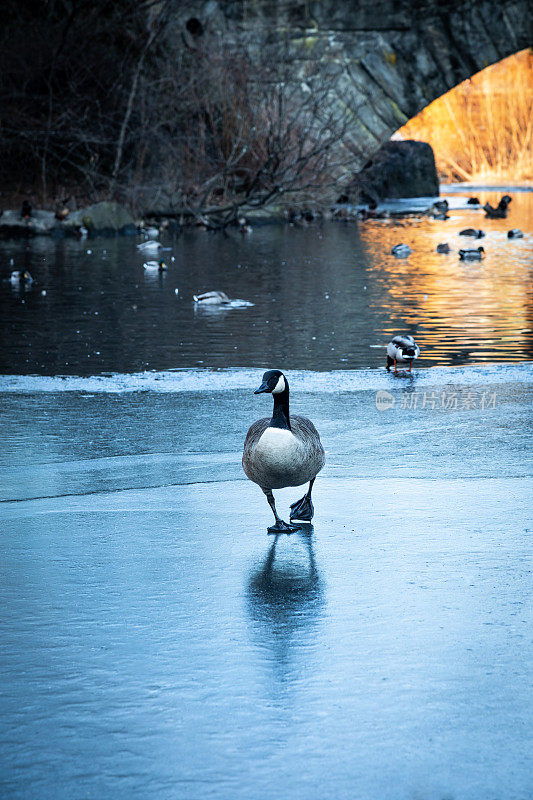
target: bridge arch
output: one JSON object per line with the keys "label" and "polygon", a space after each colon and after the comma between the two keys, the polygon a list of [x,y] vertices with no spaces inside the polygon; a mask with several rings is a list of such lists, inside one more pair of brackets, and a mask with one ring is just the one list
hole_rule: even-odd
{"label": "bridge arch", "polygon": [[487,66],[530,46],[531,42],[528,0],[403,0],[218,0],[191,0],[183,10],[184,21],[193,15],[214,35],[234,47],[244,42],[253,49],[275,48],[280,41],[288,42],[291,62],[301,74],[312,70],[336,75],[332,99],[349,108],[353,116],[349,143],[361,167],[393,133],[433,101]]}

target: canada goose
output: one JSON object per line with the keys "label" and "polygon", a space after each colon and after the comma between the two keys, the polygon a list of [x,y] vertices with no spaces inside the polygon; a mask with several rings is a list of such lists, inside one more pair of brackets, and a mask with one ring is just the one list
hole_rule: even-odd
{"label": "canada goose", "polygon": [[149,240],[137,245],[138,250],[144,253],[156,253],[164,247],[160,242],[153,240]]}
{"label": "canada goose", "polygon": [[436,252],[441,253],[448,254],[451,250],[450,246],[446,243],[441,243],[437,245]]}
{"label": "canada goose", "polygon": [[409,372],[411,371],[412,363],[419,355],[420,349],[411,335],[407,335],[403,336],[399,335],[394,337],[387,346],[387,371],[390,371],[390,366],[394,363],[394,374],[397,374],[397,362],[402,363],[409,363]]}
{"label": "canada goose", "polygon": [[392,254],[398,258],[404,258],[409,256],[413,252],[409,245],[405,244],[399,244],[394,246],[391,250],[391,254]]}
{"label": "canada goose", "polygon": [[483,238],[485,235],[484,231],[480,229],[467,228],[460,231],[459,234],[460,236],[464,236],[476,238]]}
{"label": "canada goose", "polygon": [[18,288],[22,287],[27,288],[31,287],[35,282],[34,280],[28,271],[24,269],[20,270],[12,271],[9,279],[9,283],[14,287]]}
{"label": "canada goose", "polygon": [[484,248],[480,246],[476,249],[459,249],[459,256],[460,260],[482,260],[485,253]]}
{"label": "canada goose", "polygon": [[161,260],[159,261],[151,260],[144,263],[143,266],[146,271],[152,272],[156,271],[160,273],[167,270],[167,266],[165,262]]}
{"label": "canada goose", "polygon": [[315,478],[325,464],[325,455],[318,432],[310,420],[302,416],[289,415],[289,385],[287,379],[280,370],[270,370],[264,373],[261,385],[254,393],[272,393],[274,400],[273,418],[262,418],[253,423],[249,429],[245,440],[242,461],[244,471],[248,478],[259,485],[265,494],[275,517],[275,524],[267,529],[270,533],[291,532],[299,527],[284,522],[277,514],[272,490],[292,486],[298,486],[309,482],[309,489],[303,497],[290,506],[290,520],[311,521],[314,511],[310,495]]}
{"label": "canada goose", "polygon": [[500,200],[498,205],[496,208],[492,207],[488,202],[483,207],[486,213],[486,217],[493,218],[506,218],[509,204],[513,199],[508,195],[504,195]]}
{"label": "canada goose", "polygon": [[511,229],[507,234],[507,238],[511,239],[522,238],[523,238],[524,234],[523,233],[520,229]]}

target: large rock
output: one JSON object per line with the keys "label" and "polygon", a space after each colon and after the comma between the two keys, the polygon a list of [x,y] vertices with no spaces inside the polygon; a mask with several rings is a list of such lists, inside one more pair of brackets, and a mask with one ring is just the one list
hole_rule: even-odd
{"label": "large rock", "polygon": [[92,234],[137,233],[137,228],[129,212],[117,203],[113,202],[101,202],[70,213],[64,221],[59,221],[53,211],[33,210],[28,220],[22,217],[20,211],[5,210],[0,217],[0,233],[9,236],[45,235],[62,236],[75,233],[84,225]]}
{"label": "large rock", "polygon": [[379,201],[385,198],[393,198],[435,196],[439,195],[439,183],[433,150],[428,143],[411,140],[390,141],[383,145],[373,158],[355,177],[346,190],[349,200],[359,199],[360,202]]}
{"label": "large rock", "polygon": [[22,217],[20,211],[9,210],[5,210],[0,218],[0,231],[8,235],[17,236],[43,234],[47,235],[51,233],[58,223],[55,217],[54,212],[41,210],[34,210],[28,220]]}
{"label": "large rock", "polygon": [[73,227],[83,225],[92,233],[113,232],[127,233],[131,231],[136,232],[136,227],[133,219],[127,210],[115,202],[107,201],[97,203],[73,213],[68,216],[64,227]]}

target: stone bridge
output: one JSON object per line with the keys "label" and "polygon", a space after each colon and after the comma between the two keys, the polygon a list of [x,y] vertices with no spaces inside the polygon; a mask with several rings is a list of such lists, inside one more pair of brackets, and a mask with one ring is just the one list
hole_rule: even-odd
{"label": "stone bridge", "polygon": [[188,47],[215,45],[238,47],[241,42],[264,50],[282,41],[289,42],[291,56],[301,76],[308,70],[322,70],[335,77],[334,86],[339,102],[353,111],[355,130],[351,132],[351,149],[355,149],[361,166],[393,132],[435,99],[483,68],[532,45],[529,0],[217,0],[188,0],[179,6],[177,19]]}

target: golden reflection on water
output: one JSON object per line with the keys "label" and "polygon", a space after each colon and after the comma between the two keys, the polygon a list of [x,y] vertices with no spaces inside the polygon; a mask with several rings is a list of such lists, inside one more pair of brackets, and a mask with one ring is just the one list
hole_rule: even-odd
{"label": "golden reflection on water", "polygon": [[[391,324],[374,333],[389,335],[402,330],[414,334],[421,349],[419,363],[446,364],[496,360],[519,361],[529,357],[532,314],[531,254],[532,250],[531,223],[533,215],[533,194],[523,192],[505,220],[486,219],[483,210],[449,210],[450,219],[443,221],[415,218],[361,222],[361,238],[368,252],[368,271],[379,290],[373,293],[371,305],[379,318],[388,313]],[[487,255],[482,262],[465,262],[458,259],[458,249],[484,246]],[[406,259],[396,259],[389,251],[398,242],[406,242],[415,251]],[[487,234],[480,240],[459,236],[457,232],[468,227],[481,228]],[[476,192],[472,190],[471,195],[496,205],[503,192]],[[506,232],[512,228],[521,228],[525,239],[509,240]],[[453,251],[446,255],[436,253],[439,242],[448,242]]]}

